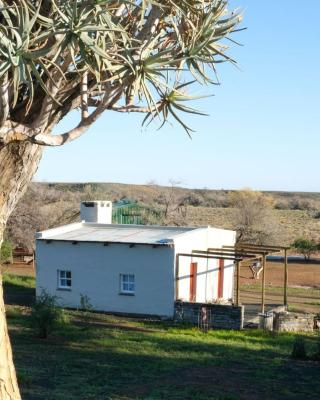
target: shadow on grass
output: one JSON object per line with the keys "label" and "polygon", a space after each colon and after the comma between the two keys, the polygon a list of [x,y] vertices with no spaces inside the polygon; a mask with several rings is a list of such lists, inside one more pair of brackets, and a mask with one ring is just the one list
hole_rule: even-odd
{"label": "shadow on grass", "polygon": [[28,316],[17,318],[13,316],[10,322],[13,347],[24,400],[72,400],[76,399],[113,400],[156,400],[160,399],[177,400],[191,399],[195,400],[276,399],[315,399],[314,395],[320,391],[319,375],[320,371],[320,363],[291,361],[289,357],[293,337],[286,335],[284,341],[258,332],[229,332],[224,331],[212,332],[206,335],[192,330],[180,334],[176,332],[153,332],[147,333],[89,326],[85,329],[72,324],[59,331],[50,340],[42,340],[32,337],[30,330],[26,328]]}
{"label": "shadow on grass", "polygon": [[4,298],[5,304],[11,305],[30,306],[34,302],[35,298],[35,288],[27,285],[19,282],[19,280],[15,281],[9,281],[4,278],[3,284],[4,290]]}

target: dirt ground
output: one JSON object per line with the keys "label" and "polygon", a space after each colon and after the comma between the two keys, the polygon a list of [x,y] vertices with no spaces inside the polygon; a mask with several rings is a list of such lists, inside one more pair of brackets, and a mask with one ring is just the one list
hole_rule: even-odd
{"label": "dirt ground", "polygon": [[[320,288],[320,263],[313,263],[309,262],[305,263],[301,262],[302,263],[288,263],[288,283],[290,287],[305,286],[315,288]],[[266,277],[266,285],[282,286],[284,282],[284,267],[283,263],[275,262],[267,262]],[[250,269],[247,265],[241,268],[241,284],[251,284],[256,281],[252,278],[252,274]],[[261,275],[260,278],[261,281]]]}
{"label": "dirt ground", "polygon": [[35,276],[35,270],[32,264],[29,265],[24,263],[16,263],[16,262],[12,264],[5,264],[1,265],[1,272],[4,273],[6,272],[14,275],[27,276]]}
{"label": "dirt ground", "polygon": [[[299,311],[316,313],[320,313],[320,263],[304,262],[298,263],[288,263],[288,298],[289,308],[293,311]],[[283,304],[284,264],[277,262],[268,262],[266,272],[266,304]],[[261,284],[262,276],[257,280],[253,279],[249,266],[243,266],[241,269],[240,281],[241,287],[241,302],[244,304],[261,304]]]}

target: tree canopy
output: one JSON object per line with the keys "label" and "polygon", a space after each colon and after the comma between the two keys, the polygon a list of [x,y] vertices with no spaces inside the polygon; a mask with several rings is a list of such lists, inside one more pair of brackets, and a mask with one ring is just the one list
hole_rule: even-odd
{"label": "tree canopy", "polygon": [[229,197],[230,205],[234,208],[233,223],[238,235],[236,239],[240,242],[246,242],[258,244],[270,243],[271,244],[277,244],[277,240],[279,233],[279,227],[274,215],[273,210],[274,201],[272,197],[261,192],[248,189],[243,189],[243,190],[231,192]]}
{"label": "tree canopy", "polygon": [[[202,114],[185,103],[195,98],[188,93],[190,86],[197,84],[218,84],[216,65],[225,61],[235,63],[227,54],[228,41],[235,42],[229,35],[236,31],[241,18],[239,11],[228,12],[226,0],[184,0],[180,1],[164,0],[160,2],[143,0],[89,0],[85,1],[73,0],[0,0],[0,147],[14,141],[29,141],[36,144],[53,146],[61,145],[78,137],[106,110],[145,113],[143,122],[147,124],[159,116],[162,125],[172,116],[189,134],[193,131],[184,123],[181,113]],[[67,132],[57,135],[51,135],[53,127],[67,114],[77,108],[81,108],[81,118],[78,124]]]}
{"label": "tree canopy", "polygon": [[292,247],[299,253],[303,255],[306,260],[310,259],[312,254],[318,253],[320,249],[320,245],[312,239],[302,238],[298,238],[292,243]]}

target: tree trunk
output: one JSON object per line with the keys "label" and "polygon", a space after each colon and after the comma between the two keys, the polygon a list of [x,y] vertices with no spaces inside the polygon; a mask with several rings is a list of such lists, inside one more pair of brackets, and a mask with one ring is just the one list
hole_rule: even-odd
{"label": "tree trunk", "polygon": [[[42,155],[42,148],[27,142],[16,142],[0,149],[0,247],[1,247],[4,232],[7,221],[11,213],[14,209],[17,203],[24,193],[28,185],[36,171]],[[6,323],[4,301],[3,301],[2,278],[0,275],[0,400],[20,400],[21,398],[17,382],[15,370],[12,357],[12,352]]]}

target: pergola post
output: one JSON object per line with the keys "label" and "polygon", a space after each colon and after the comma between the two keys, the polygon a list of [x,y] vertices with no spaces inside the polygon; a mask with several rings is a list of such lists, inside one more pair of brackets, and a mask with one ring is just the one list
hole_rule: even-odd
{"label": "pergola post", "polygon": [[288,306],[287,288],[288,286],[288,262],[287,249],[285,249],[284,252],[284,305],[287,306]]}
{"label": "pergola post", "polygon": [[240,275],[241,263],[242,262],[238,261],[236,263],[237,282],[236,300],[236,305],[239,306],[240,304]]}
{"label": "pergola post", "polygon": [[176,257],[175,274],[175,300],[177,301],[179,298],[179,265],[179,256],[177,253]]}
{"label": "pergola post", "polygon": [[261,313],[264,313],[265,307],[265,287],[266,269],[266,254],[263,254],[262,261],[263,268],[262,273],[262,294],[261,309]]}

